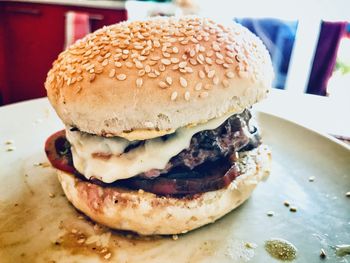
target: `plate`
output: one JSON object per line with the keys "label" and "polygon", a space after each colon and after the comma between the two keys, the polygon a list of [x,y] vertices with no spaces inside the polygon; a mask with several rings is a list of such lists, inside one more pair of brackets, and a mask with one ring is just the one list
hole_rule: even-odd
{"label": "plate", "polygon": [[[183,262],[278,262],[267,253],[264,248],[265,241],[274,238],[282,238],[294,244],[298,250],[296,262],[323,262],[319,255],[321,247],[326,251],[328,262],[346,262],[350,260],[349,256],[337,257],[334,250],[335,245],[350,243],[350,198],[346,197],[346,192],[350,191],[350,149],[325,136],[283,119],[263,113],[257,113],[265,142],[270,146],[273,154],[273,163],[272,172],[267,181],[260,183],[250,199],[240,207],[215,223],[183,235],[162,237],[139,237],[130,233],[111,231],[86,219],[71,206],[65,198],[53,170],[48,164],[43,149],[45,139],[63,126],[49,105],[47,99],[40,99],[0,108],[0,262]],[[285,200],[298,209],[293,213],[284,204]],[[267,216],[271,210],[274,216]]]}

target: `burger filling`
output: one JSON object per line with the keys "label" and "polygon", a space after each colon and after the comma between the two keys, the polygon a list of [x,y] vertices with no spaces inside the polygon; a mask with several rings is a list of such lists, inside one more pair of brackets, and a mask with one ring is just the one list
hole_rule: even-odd
{"label": "burger filling", "polygon": [[220,189],[231,183],[240,174],[236,164],[238,152],[251,150],[261,144],[260,137],[249,110],[241,113],[212,120],[207,123],[178,129],[175,133],[157,138],[148,140],[130,142],[122,138],[106,138],[81,132],[75,129],[67,129],[50,137],[46,144],[46,152],[51,162],[55,167],[100,184],[112,186],[116,185],[136,189],[141,189],[158,194],[190,194]]}

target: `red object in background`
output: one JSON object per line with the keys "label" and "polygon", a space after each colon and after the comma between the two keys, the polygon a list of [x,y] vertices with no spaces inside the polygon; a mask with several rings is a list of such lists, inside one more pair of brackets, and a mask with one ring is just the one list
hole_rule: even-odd
{"label": "red object in background", "polygon": [[88,13],[70,11],[65,14],[66,17],[65,22],[65,47],[67,47],[74,43],[76,41],[82,38],[92,31],[90,31],[90,18]]}
{"label": "red object in background", "polygon": [[65,36],[65,14],[69,11],[86,12],[92,18],[90,22],[92,31],[104,26],[128,19],[126,9],[106,9],[45,4],[22,3],[6,2],[0,2],[0,105],[25,100],[46,96],[44,85],[47,73],[53,62],[64,48]]}

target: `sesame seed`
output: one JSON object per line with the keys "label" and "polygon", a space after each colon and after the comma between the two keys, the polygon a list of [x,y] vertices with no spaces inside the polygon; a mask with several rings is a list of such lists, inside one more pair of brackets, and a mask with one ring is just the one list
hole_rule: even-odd
{"label": "sesame seed", "polygon": [[82,238],[77,241],[79,244],[82,244],[86,241],[85,238]]}
{"label": "sesame seed", "polygon": [[103,59],[102,66],[106,66],[108,63],[108,59],[105,59],[104,61]]}
{"label": "sesame seed", "polygon": [[196,53],[197,52],[193,49],[192,49],[189,54],[191,56],[189,57],[194,57]]}
{"label": "sesame seed", "polygon": [[217,58],[222,60],[224,57],[221,53],[217,52],[215,53]]}
{"label": "sesame seed", "polygon": [[85,52],[84,55],[85,56],[87,56],[91,54],[92,52],[92,50],[89,50]]}
{"label": "sesame seed", "polygon": [[172,49],[173,53],[178,53],[178,48],[177,47],[173,47],[173,51]]}
{"label": "sesame seed", "polygon": [[54,198],[55,196],[55,194],[50,192],[49,195],[50,198]]}
{"label": "sesame seed", "polygon": [[200,82],[196,84],[194,89],[197,91],[201,90],[203,85],[201,82]]}
{"label": "sesame seed", "polygon": [[345,194],[346,197],[350,197],[350,191]]}
{"label": "sesame seed", "polygon": [[126,67],[131,68],[133,67],[133,63],[128,61],[128,62],[125,63]]}
{"label": "sesame seed", "polygon": [[94,74],[90,74],[89,77],[89,81],[91,82],[95,79],[96,75]]}
{"label": "sesame seed", "polygon": [[116,70],[115,69],[111,69],[109,73],[109,77],[112,78],[115,76]]}
{"label": "sesame seed", "polygon": [[229,57],[225,57],[225,61],[229,64],[233,64],[234,61],[230,58]]}
{"label": "sesame seed", "polygon": [[168,58],[172,55],[171,54],[167,52],[163,52],[163,56],[167,58]]}
{"label": "sesame seed", "polygon": [[[89,64],[91,65],[86,64],[88,65],[86,68],[87,72],[88,71],[94,68],[96,66],[93,64]],[[107,61],[108,63],[108,60]]]}
{"label": "sesame seed", "polygon": [[187,86],[187,80],[185,78],[181,77],[180,78],[180,83],[182,87],[186,88]]}
{"label": "sesame seed", "polygon": [[284,206],[289,207],[290,205],[291,204],[287,201],[284,201]]}
{"label": "sesame seed", "polygon": [[160,42],[156,40],[153,42],[154,47],[155,46],[156,47],[160,47]]}
{"label": "sesame seed", "polygon": [[175,58],[172,58],[170,59],[173,64],[175,64],[179,62],[179,59],[174,57]]}
{"label": "sesame seed", "polygon": [[216,85],[219,83],[219,79],[216,75],[213,79],[213,84]]}
{"label": "sesame seed", "polygon": [[289,212],[297,212],[297,207],[293,206],[292,207],[291,206],[289,210],[291,211]]}
{"label": "sesame seed", "polygon": [[205,74],[201,69],[199,72],[199,77],[202,79],[204,79],[206,75]]}
{"label": "sesame seed", "polygon": [[138,76],[142,76],[145,75],[145,70],[139,70],[138,72]]}
{"label": "sesame seed", "polygon": [[166,68],[164,64],[160,64],[159,66],[159,70],[163,72],[164,72]]}
{"label": "sesame seed", "polygon": [[78,232],[76,228],[75,230],[74,227],[71,231],[71,233],[76,234]]}
{"label": "sesame seed", "polygon": [[157,61],[161,58],[158,56],[154,56],[150,58],[150,59],[154,61]]}
{"label": "sesame seed", "polygon": [[235,74],[231,71],[227,71],[229,72],[225,72],[227,73],[225,74],[227,78],[231,79],[234,78]]}
{"label": "sesame seed", "polygon": [[208,92],[204,92],[206,91],[200,93],[200,95],[201,98],[205,98],[208,97],[209,93],[208,95]]}
{"label": "sesame seed", "polygon": [[205,60],[209,65],[212,65],[212,59],[208,57],[206,57]]}
{"label": "sesame seed", "polygon": [[136,60],[135,63],[136,68],[141,69],[143,68],[143,65],[140,61]]}
{"label": "sesame seed", "polygon": [[229,87],[229,81],[227,79],[223,79],[223,81],[222,82],[224,87],[227,88]]}
{"label": "sesame seed", "polygon": [[210,70],[207,75],[209,79],[210,78],[213,78],[215,74],[215,70]]}
{"label": "sesame seed", "polygon": [[158,75],[152,72],[148,73],[147,75],[152,78],[156,78],[157,76]]}
{"label": "sesame seed", "polygon": [[151,71],[151,67],[148,65],[145,66],[145,71],[146,73],[150,73]]}
{"label": "sesame seed", "polygon": [[187,62],[185,61],[183,61],[179,63],[179,68],[185,68],[187,64]]}
{"label": "sesame seed", "polygon": [[308,182],[313,182],[315,180],[315,176],[310,176],[308,180],[310,181]]}
{"label": "sesame seed", "polygon": [[171,99],[172,101],[176,100],[178,94],[175,90],[171,95]]}
{"label": "sesame seed", "polygon": [[215,51],[220,51],[220,47],[217,43],[213,43],[213,45],[212,46]]}
{"label": "sesame seed", "polygon": [[233,58],[234,57],[234,53],[233,53],[229,51],[227,51],[226,54],[228,57]]}
{"label": "sesame seed", "polygon": [[143,82],[142,78],[137,78],[136,81],[136,86],[139,88],[141,88],[143,84]]}
{"label": "sesame seed", "polygon": [[164,81],[160,81],[159,84],[160,87],[163,88],[168,88],[168,86]]}
{"label": "sesame seed", "polygon": [[268,211],[267,214],[267,216],[271,217],[274,216],[274,212],[272,211]]}
{"label": "sesame seed", "polygon": [[225,63],[223,65],[224,68],[229,68],[229,65]]}
{"label": "sesame seed", "polygon": [[197,57],[197,62],[198,60],[198,59],[203,62],[204,62],[205,59],[203,55],[201,54],[200,53]]}
{"label": "sesame seed", "polygon": [[170,86],[172,83],[172,79],[169,75],[167,78],[166,76],[166,81]]}
{"label": "sesame seed", "polygon": [[118,76],[117,74],[117,79],[123,81],[121,80],[125,80],[127,76],[124,74],[119,74]]}
{"label": "sesame seed", "polygon": [[211,57],[214,53],[214,51],[213,50],[209,50],[206,54],[207,57]]}
{"label": "sesame seed", "polygon": [[14,144],[14,140],[13,140],[9,139],[11,140],[6,140],[5,142],[5,146],[6,145]]}
{"label": "sesame seed", "polygon": [[170,65],[171,63],[172,62],[168,59],[161,59],[161,63],[163,63],[165,65]]}
{"label": "sesame seed", "polygon": [[192,58],[189,60],[190,64],[195,65],[197,65],[198,64],[196,60]]}
{"label": "sesame seed", "polygon": [[107,259],[111,258],[111,253],[109,253],[105,255],[104,258]]}
{"label": "sesame seed", "polygon": [[190,67],[185,67],[185,71],[188,73],[193,73],[193,69]]}
{"label": "sesame seed", "polygon": [[150,61],[148,62],[150,66],[153,66],[157,64],[159,62],[155,61]]}
{"label": "sesame seed", "polygon": [[190,93],[191,92],[187,91],[184,93],[184,97],[186,101],[189,101],[190,97]]}
{"label": "sesame seed", "polygon": [[115,62],[115,64],[114,62],[115,66],[119,68],[122,67],[122,63],[120,62]]}
{"label": "sesame seed", "polygon": [[320,258],[324,259],[325,257],[326,259],[327,255],[324,249],[322,248],[320,251]]}

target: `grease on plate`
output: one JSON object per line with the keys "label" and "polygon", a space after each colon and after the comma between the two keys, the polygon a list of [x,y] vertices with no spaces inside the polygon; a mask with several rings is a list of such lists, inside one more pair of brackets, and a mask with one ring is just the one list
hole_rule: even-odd
{"label": "grease on plate", "polygon": [[297,255],[297,249],[293,244],[286,240],[278,238],[274,238],[274,239],[267,240],[265,243],[265,250],[274,258],[286,261],[291,261],[295,259]]}

